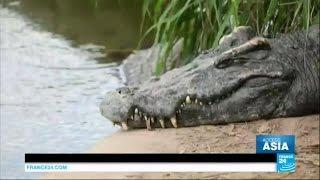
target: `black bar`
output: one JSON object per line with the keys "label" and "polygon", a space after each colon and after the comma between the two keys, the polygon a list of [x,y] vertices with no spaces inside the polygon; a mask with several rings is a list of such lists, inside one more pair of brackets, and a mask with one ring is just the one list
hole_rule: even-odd
{"label": "black bar", "polygon": [[53,162],[73,163],[90,162],[121,162],[125,163],[136,162],[276,162],[276,154],[222,154],[162,154],[130,154],[25,154],[25,163],[33,163],[37,162],[39,163],[44,162],[48,163]]}

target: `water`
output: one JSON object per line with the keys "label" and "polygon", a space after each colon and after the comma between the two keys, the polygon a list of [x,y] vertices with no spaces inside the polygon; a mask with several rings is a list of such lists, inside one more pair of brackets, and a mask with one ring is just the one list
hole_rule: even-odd
{"label": "water", "polygon": [[[5,0],[6,4],[13,4],[18,3],[19,5],[10,6],[17,10],[38,24],[46,30],[54,33],[63,35],[65,39],[70,39],[75,45],[91,43],[105,47],[107,51],[110,50],[123,50],[128,49],[130,50],[136,48],[139,40],[140,40],[140,31],[142,0],[39,0],[13,1]],[[152,43],[152,38],[148,38],[144,44],[144,46]],[[98,58],[99,62],[109,62],[108,59]]]}
{"label": "water", "polygon": [[93,42],[83,43],[78,42],[67,40],[73,38],[67,38],[56,33],[49,32],[19,13],[0,6],[0,30],[1,94],[0,107],[1,127],[1,179],[12,178],[32,178],[40,176],[34,173],[24,173],[24,154],[29,153],[84,152],[98,140],[119,130],[100,115],[98,106],[106,91],[114,89],[122,85],[119,66],[114,63],[104,64],[98,63],[97,59],[104,59],[103,51],[105,47]]}

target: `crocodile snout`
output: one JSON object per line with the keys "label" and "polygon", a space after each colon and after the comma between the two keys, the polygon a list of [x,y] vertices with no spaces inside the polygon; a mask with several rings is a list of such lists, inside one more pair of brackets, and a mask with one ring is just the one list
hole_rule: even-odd
{"label": "crocodile snout", "polygon": [[126,127],[126,120],[128,119],[128,115],[133,103],[133,98],[132,92],[130,88],[124,87],[125,88],[120,88],[115,91],[111,91],[106,93],[104,97],[104,99],[100,105],[100,111],[102,115],[111,121],[116,124],[121,124]]}

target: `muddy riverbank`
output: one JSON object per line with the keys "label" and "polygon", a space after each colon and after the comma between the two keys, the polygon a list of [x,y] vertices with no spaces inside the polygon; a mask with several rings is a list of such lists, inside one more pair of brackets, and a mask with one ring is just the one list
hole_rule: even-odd
{"label": "muddy riverbank", "polygon": [[297,168],[295,173],[286,174],[272,173],[178,173],[174,172],[162,173],[50,173],[43,177],[43,179],[55,179],[59,178],[68,179],[83,179],[87,178],[91,179],[95,178],[102,179],[195,179],[219,179],[223,178],[236,179],[276,179],[280,178],[295,179],[319,179],[319,115],[311,115],[309,116],[290,118],[280,118],[269,120],[262,120],[246,123],[241,123],[226,125],[206,126],[172,129],[157,129],[154,131],[148,131],[144,129],[121,132],[118,132],[111,136],[106,138],[95,145],[90,151],[90,153],[236,153],[255,153],[255,139],[257,134],[269,133],[274,134],[292,134],[296,136],[296,152]]}

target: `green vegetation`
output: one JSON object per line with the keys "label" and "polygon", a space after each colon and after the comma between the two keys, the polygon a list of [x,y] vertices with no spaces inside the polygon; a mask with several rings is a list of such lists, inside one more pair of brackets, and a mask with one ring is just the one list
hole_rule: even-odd
{"label": "green vegetation", "polygon": [[141,29],[145,28],[145,19],[151,20],[151,24],[144,33],[141,41],[151,33],[154,33],[154,43],[162,45],[155,71],[156,76],[166,72],[166,60],[175,42],[182,38],[184,39],[182,58],[185,64],[200,52],[206,49],[212,48],[217,46],[219,41],[222,36],[231,32],[234,27],[245,25],[252,26],[259,35],[267,35],[274,36],[280,33],[286,33],[301,28],[307,29],[312,24],[319,23],[319,14],[320,4],[318,0],[241,0],[150,0],[144,0],[142,13],[143,19]]}

